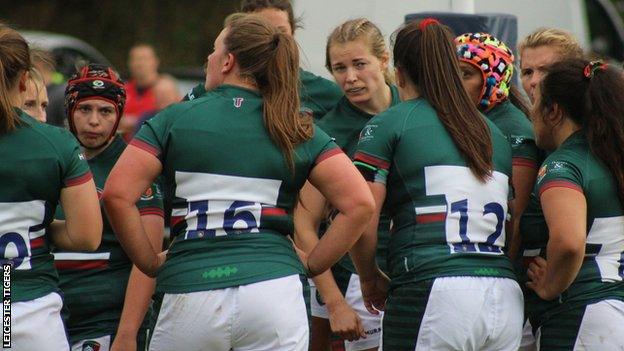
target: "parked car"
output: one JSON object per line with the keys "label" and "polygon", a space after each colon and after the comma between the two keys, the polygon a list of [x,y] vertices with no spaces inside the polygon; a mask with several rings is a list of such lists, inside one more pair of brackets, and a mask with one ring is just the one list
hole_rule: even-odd
{"label": "parked car", "polygon": [[[87,63],[99,63],[112,66],[109,60],[100,52],[95,48],[87,43],[77,38],[67,35],[49,32],[33,31],[22,31],[21,33],[31,46],[45,50],[52,54],[56,62],[56,69],[66,80],[78,68]],[[60,126],[65,126],[65,114],[63,105],[64,99],[64,93],[65,81],[48,88],[49,100],[50,100],[47,111],[48,119],[49,123]],[[184,95],[199,83],[204,81],[205,77],[201,67],[193,68],[182,68],[167,70],[163,70],[163,73],[169,73],[177,79],[179,94]]]}

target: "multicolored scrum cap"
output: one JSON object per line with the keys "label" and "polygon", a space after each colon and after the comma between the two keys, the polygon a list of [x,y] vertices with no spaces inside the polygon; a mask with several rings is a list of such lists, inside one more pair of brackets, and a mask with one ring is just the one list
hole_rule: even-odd
{"label": "multicolored scrum cap", "polygon": [[513,65],[514,57],[512,52],[504,43],[488,33],[466,33],[455,38],[456,50],[459,60],[472,64],[482,72],[484,84],[479,105],[480,110],[486,110],[507,99],[509,94],[510,84],[513,71]]}
{"label": "multicolored scrum cap", "polygon": [[120,120],[122,115],[126,97],[126,92],[124,88],[124,82],[112,68],[105,65],[97,64],[89,64],[71,76],[67,83],[65,94],[65,108],[68,119],[70,131],[76,136],[76,131],[72,116],[78,103],[86,99],[92,98],[106,101],[112,103],[115,107],[117,118],[115,125],[108,139],[114,137]]}

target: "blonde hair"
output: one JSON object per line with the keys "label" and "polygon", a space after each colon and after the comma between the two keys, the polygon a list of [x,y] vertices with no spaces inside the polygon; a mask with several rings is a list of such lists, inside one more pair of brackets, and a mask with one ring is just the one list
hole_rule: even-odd
{"label": "blonde hair", "polygon": [[[359,18],[344,22],[333,30],[328,37],[326,47],[326,59],[325,66],[331,73],[332,71],[330,56],[330,48],[335,44],[343,44],[360,39],[364,39],[372,54],[379,59],[382,60],[384,56],[389,55],[389,51],[385,43],[384,38],[379,28],[366,18]],[[386,83],[390,84],[394,82],[394,78],[387,66],[383,72]]]}
{"label": "blonde hair", "polygon": [[566,58],[581,58],[583,55],[583,51],[577,39],[570,33],[564,30],[553,28],[548,28],[542,27],[533,32],[523,39],[518,45],[518,50],[521,58],[524,50],[528,48],[534,48],[542,46],[546,46],[555,47],[559,54]]}
{"label": "blonde hair", "polygon": [[33,66],[33,67],[30,68],[29,73],[29,79],[34,85],[38,95],[40,89],[45,89],[45,83],[42,75],[38,69]]}

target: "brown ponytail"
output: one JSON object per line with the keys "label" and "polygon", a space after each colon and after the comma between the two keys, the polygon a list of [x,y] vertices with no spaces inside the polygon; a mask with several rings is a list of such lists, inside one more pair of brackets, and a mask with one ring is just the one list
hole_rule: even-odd
{"label": "brown ponytail", "polygon": [[411,22],[399,30],[395,37],[393,50],[395,67],[399,68],[403,73],[415,86],[420,95],[432,105],[460,152],[466,160],[468,166],[478,179],[485,181],[491,174],[493,168],[492,161],[493,156],[492,143],[488,126],[463,87],[452,34],[448,27],[430,19],[426,19],[419,22]]}
{"label": "brown ponytail", "polygon": [[227,51],[234,55],[239,65],[241,78],[248,78],[257,85],[264,100],[263,107],[264,123],[272,139],[282,150],[290,168],[294,169],[293,151],[297,145],[313,137],[312,119],[308,116],[302,116],[300,112],[299,91],[299,53],[297,45],[291,36],[282,32],[257,15],[245,15],[237,14],[226,21],[227,34],[224,40]]}
{"label": "brown ponytail", "polygon": [[581,126],[593,154],[603,161],[614,177],[620,202],[624,207],[624,80],[622,71],[611,65],[595,66],[590,66],[588,61],[581,59],[568,59],[551,66],[541,83],[539,106],[535,107],[545,112],[556,104],[563,109],[565,116]]}
{"label": "brown ponytail", "polygon": [[30,56],[28,44],[18,32],[4,24],[0,24],[0,122],[0,135],[3,135],[14,130],[19,121],[15,112],[12,99],[11,92],[19,82],[20,74],[29,70],[31,66]]}

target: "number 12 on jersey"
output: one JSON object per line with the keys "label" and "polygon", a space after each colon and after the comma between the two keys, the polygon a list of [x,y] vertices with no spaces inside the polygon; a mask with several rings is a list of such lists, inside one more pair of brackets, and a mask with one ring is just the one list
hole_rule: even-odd
{"label": "number 12 on jersey", "polygon": [[494,171],[491,179],[484,183],[480,182],[472,173],[469,168],[460,166],[434,166],[425,168],[425,179],[427,196],[444,195],[448,210],[445,221],[445,234],[447,243],[452,253],[471,253],[500,255],[504,246],[505,238],[504,224],[507,207],[507,198],[509,189],[508,178],[505,174]]}

